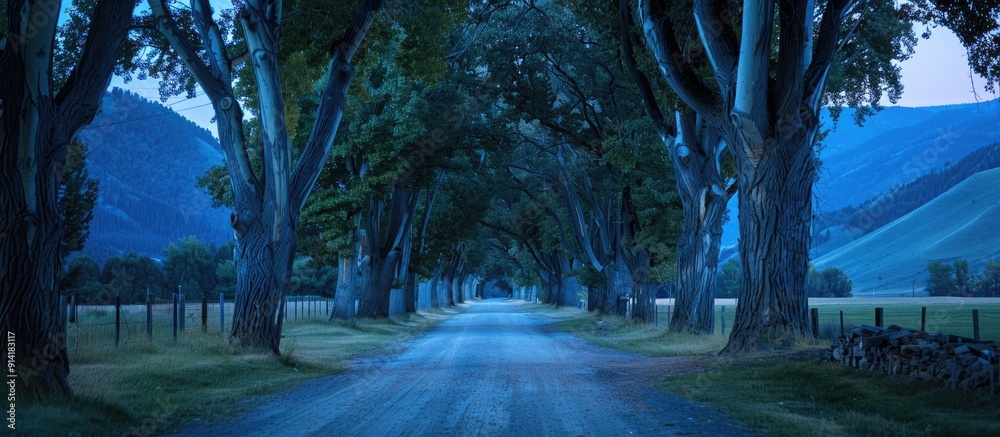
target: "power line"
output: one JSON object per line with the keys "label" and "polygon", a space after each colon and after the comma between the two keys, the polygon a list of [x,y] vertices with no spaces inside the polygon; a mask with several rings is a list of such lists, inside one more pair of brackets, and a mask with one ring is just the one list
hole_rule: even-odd
{"label": "power line", "polygon": [[[160,117],[167,115],[171,112],[167,112],[169,113],[158,114],[126,120],[99,125],[93,126],[87,126],[82,130],[111,126],[137,121]],[[177,110],[173,111],[171,113],[177,113],[206,106],[213,104],[210,102],[203,104]]]}

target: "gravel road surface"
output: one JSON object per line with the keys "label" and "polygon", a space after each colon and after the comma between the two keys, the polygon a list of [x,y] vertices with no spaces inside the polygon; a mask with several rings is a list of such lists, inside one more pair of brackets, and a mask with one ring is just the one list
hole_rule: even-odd
{"label": "gravel road surface", "polygon": [[750,431],[713,408],[664,393],[650,386],[660,376],[699,367],[704,358],[649,358],[602,348],[563,333],[550,332],[543,326],[550,322],[518,308],[518,304],[497,299],[471,303],[467,311],[448,319],[419,339],[403,345],[403,353],[355,362],[350,372],[313,380],[286,394],[262,398],[251,412],[228,423],[198,423],[182,429],[178,435],[227,436],[317,435],[328,436],[607,436],[630,435],[749,435]]}

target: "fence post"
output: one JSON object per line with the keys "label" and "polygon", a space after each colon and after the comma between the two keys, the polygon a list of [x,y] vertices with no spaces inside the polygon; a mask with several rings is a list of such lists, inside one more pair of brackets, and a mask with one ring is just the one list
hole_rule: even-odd
{"label": "fence post", "polygon": [[819,326],[819,309],[814,307],[810,309],[812,328],[812,333],[814,338],[819,338],[820,331]]}
{"label": "fence post", "polygon": [[974,340],[979,341],[980,339],[980,332],[979,315],[979,311],[976,309],[972,310],[973,324]]}
{"label": "fence post", "polygon": [[147,336],[152,340],[152,304],[150,294],[147,287],[146,312],[146,326]]}
{"label": "fence post", "polygon": [[220,332],[224,333],[225,331],[224,301],[224,293],[220,293]]}
{"label": "fence post", "polygon": [[296,299],[294,302],[294,315],[296,321],[298,319],[299,309],[299,299]]}
{"label": "fence post", "polygon": [[921,312],[921,325],[920,329],[921,331],[925,331],[927,309],[926,307],[922,307]]}
{"label": "fence post", "polygon": [[312,317],[312,313],[313,301],[310,296],[310,300],[307,302],[307,306],[308,316],[306,317]]}
{"label": "fence post", "polygon": [[59,295],[59,307],[60,309],[59,314],[61,326],[63,330],[68,330],[68,325],[67,321],[68,317],[68,298],[64,295]]}
{"label": "fence post", "polygon": [[70,296],[69,317],[68,323],[76,323],[76,293]]}
{"label": "fence post", "polygon": [[880,327],[884,327],[884,308],[880,307],[876,307],[875,310],[875,326]]}
{"label": "fence post", "polygon": [[120,326],[121,306],[121,302],[120,297],[116,292],[115,299],[115,347],[117,348],[119,344],[120,338]]}
{"label": "fence post", "polygon": [[843,338],[845,337],[844,315],[844,312],[841,310],[839,313],[840,319],[840,337]]}
{"label": "fence post", "polygon": [[725,330],[726,326],[725,319],[725,306],[722,306],[721,311],[721,336],[725,338]]}
{"label": "fence post", "polygon": [[208,315],[207,317],[208,307],[208,302],[207,293],[203,293],[202,306],[202,314],[201,312],[202,320],[202,331],[207,333]]}
{"label": "fence post", "polygon": [[186,329],[186,295],[182,292],[179,297],[180,303],[180,309],[179,330],[182,331]]}
{"label": "fence post", "polygon": [[172,336],[175,342],[177,339],[178,309],[178,293],[172,293]]}

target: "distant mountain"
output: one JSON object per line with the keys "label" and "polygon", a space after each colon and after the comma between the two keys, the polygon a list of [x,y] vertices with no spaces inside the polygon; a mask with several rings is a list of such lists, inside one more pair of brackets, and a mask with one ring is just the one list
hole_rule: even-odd
{"label": "distant mountain", "polygon": [[854,296],[887,295],[909,295],[914,289],[919,293],[924,287],[927,274],[926,268],[929,261],[949,262],[961,258],[968,259],[971,273],[981,274],[986,261],[1000,256],[1000,217],[1000,168],[975,174],[918,209],[868,235],[834,250],[814,261],[817,268],[834,266],[843,270],[854,283]]}
{"label": "distant mountain", "polygon": [[[841,134],[835,131],[825,143],[839,145],[822,154],[823,165],[816,191],[818,205],[824,210],[859,204],[893,187],[910,181],[959,160],[973,151],[1000,141],[1000,100],[982,103],[930,108],[888,108],[871,119],[871,126],[859,128],[843,117],[837,130],[846,129]],[[858,135],[860,131],[868,132],[868,137]],[[853,143],[847,141],[852,138],[859,140]]]}
{"label": "distant mountain", "polygon": [[217,142],[210,132],[189,121],[169,108],[129,92],[116,88],[102,99],[102,109],[93,122],[80,133],[80,137],[91,149],[87,163],[90,176],[100,181],[99,195],[89,238],[83,251],[102,263],[108,257],[134,251],[156,258],[163,258],[163,249],[171,242],[193,234],[207,244],[221,244],[233,237],[229,223],[229,211],[211,206],[211,199],[203,190],[195,186],[196,178],[212,166],[223,163],[223,156]]}

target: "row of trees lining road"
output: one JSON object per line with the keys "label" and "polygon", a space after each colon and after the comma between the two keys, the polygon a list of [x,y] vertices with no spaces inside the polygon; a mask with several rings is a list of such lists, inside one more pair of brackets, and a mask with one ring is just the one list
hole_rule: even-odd
{"label": "row of trees lining road", "polygon": [[[682,283],[673,330],[710,332],[709,308],[725,199],[740,194],[740,303],[727,352],[755,350],[764,338],[784,338],[808,333],[805,303],[819,107],[828,104],[858,107],[862,117],[875,111],[883,94],[894,100],[901,90],[895,61],[907,57],[915,41],[910,22],[941,23],[955,29],[971,48],[970,35],[993,35],[997,24],[974,19],[971,2],[889,1],[835,0],[816,2],[699,0],[685,4],[663,1],[569,2],[440,0],[349,3],[247,1],[230,10],[213,11],[208,0],[194,0],[185,8],[163,0],[148,0],[149,11],[136,15],[134,1],[76,0],[63,27],[58,25],[60,2],[6,2],[2,12],[0,145],[3,158],[0,235],[0,288],[0,329],[26,334],[16,352],[27,364],[17,377],[27,396],[69,390],[64,328],[57,316],[62,261],[72,245],[60,246],[67,222],[59,208],[59,180],[72,139],[94,116],[112,73],[162,79],[162,96],[203,91],[213,106],[226,165],[205,175],[201,184],[233,211],[236,308],[231,341],[278,352],[282,322],[281,307],[297,253],[339,267],[335,316],[353,317],[351,292],[360,301],[361,317],[385,316],[390,292],[402,292],[411,311],[417,277],[447,290],[436,304],[445,306],[473,296],[488,275],[512,277],[519,285],[542,285],[544,299],[559,306],[574,303],[584,285],[590,310],[611,313],[632,301],[633,317],[651,321],[655,285],[676,278]],[[1000,6],[974,4],[994,17]],[[979,56],[972,63],[992,73]]]}

